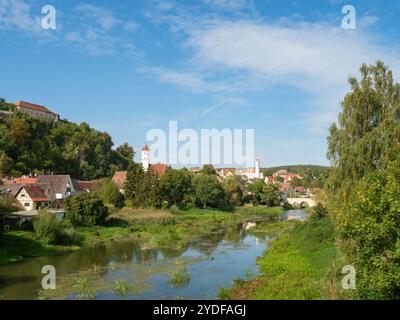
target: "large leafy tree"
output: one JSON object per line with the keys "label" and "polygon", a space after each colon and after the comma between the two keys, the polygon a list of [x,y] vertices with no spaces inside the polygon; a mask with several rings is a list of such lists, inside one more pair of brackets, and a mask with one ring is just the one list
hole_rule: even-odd
{"label": "large leafy tree", "polygon": [[170,169],[160,178],[160,193],[163,199],[169,206],[174,205],[182,205],[184,200],[186,196],[192,192],[191,174],[189,173],[187,169],[173,170],[175,169]]}
{"label": "large leafy tree", "polygon": [[84,193],[69,197],[65,200],[65,209],[67,213],[67,218],[74,226],[78,226],[99,225],[104,223],[108,214],[108,209],[97,195],[93,193],[89,194],[87,193]]}
{"label": "large leafy tree", "polygon": [[242,178],[243,177],[238,176],[234,175],[236,176],[230,176],[226,178],[223,182],[223,186],[226,196],[228,203],[232,205],[237,206],[241,205],[243,201],[243,192],[244,184],[245,184]]}
{"label": "large leafy tree", "polygon": [[345,97],[342,103],[342,111],[339,116],[338,123],[331,126],[328,141],[328,156],[333,166],[328,185],[330,193],[329,209],[334,215],[345,253],[350,263],[356,264],[357,269],[358,291],[361,296],[367,298],[400,298],[399,250],[400,246],[399,183],[400,150],[398,146],[400,141],[400,85],[394,82],[392,73],[381,61],[372,66],[362,65],[361,70],[361,79],[350,77],[351,90]]}
{"label": "large leafy tree", "polygon": [[215,207],[224,200],[225,195],[224,194],[224,190],[221,184],[216,176],[211,174],[206,174],[202,173],[194,176],[193,180],[193,184],[195,191],[195,196],[198,203],[204,208],[207,206]]}
{"label": "large leafy tree", "polygon": [[274,206],[279,206],[281,198],[279,188],[275,185],[270,183],[266,184],[263,180],[259,179],[251,183],[247,186],[247,190],[252,196],[252,202],[257,205],[261,204],[273,207]]}
{"label": "large leafy tree", "polygon": [[342,110],[339,116],[338,123],[331,126],[328,141],[328,158],[332,161],[333,169],[330,181],[332,192],[347,186],[343,191],[347,193],[353,181],[360,179],[371,171],[385,169],[389,159],[390,151],[394,143],[400,142],[400,85],[394,82],[392,72],[381,61],[371,66],[363,65],[360,70],[362,79],[358,80],[354,77],[350,77],[351,92],[346,95],[342,104]]}

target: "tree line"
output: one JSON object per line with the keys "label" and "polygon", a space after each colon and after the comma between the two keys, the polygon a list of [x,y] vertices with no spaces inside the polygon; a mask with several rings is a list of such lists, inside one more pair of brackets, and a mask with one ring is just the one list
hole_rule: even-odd
{"label": "tree line", "polygon": [[281,203],[281,195],[277,186],[271,184],[267,184],[262,180],[258,180],[254,183],[247,184],[241,176],[230,176],[221,181],[212,165],[204,165],[202,169],[199,173],[193,174],[185,168],[179,170],[170,168],[166,172],[160,179],[150,170],[145,172],[140,164],[133,164],[128,171],[125,186],[125,198],[135,207],[143,207],[166,208],[173,206],[184,207],[197,206],[203,208],[209,207],[220,208],[230,208],[248,203],[272,206],[279,206]]}

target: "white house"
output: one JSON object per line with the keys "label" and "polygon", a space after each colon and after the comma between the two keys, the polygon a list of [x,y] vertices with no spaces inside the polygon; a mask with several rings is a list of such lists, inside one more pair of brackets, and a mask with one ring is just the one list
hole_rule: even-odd
{"label": "white house", "polygon": [[41,208],[49,206],[49,199],[41,188],[37,186],[25,186],[20,189],[15,197],[18,202],[24,209],[28,211],[37,210]]}

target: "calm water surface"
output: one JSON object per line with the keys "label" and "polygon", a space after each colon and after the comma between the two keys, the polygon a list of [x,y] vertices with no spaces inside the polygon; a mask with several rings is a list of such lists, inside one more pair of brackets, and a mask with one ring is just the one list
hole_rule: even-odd
{"label": "calm water surface", "polygon": [[[0,299],[36,299],[41,286],[42,275],[41,270],[44,265],[53,265],[57,272],[57,289],[55,293],[57,298],[75,299],[76,295],[73,286],[77,278],[88,278],[97,292],[97,299],[215,299],[220,288],[232,286],[232,280],[238,277],[244,278],[254,276],[257,272],[256,258],[262,254],[268,246],[269,237],[257,237],[246,231],[255,224],[250,222],[218,231],[205,238],[195,240],[183,250],[156,249],[148,250],[141,249],[139,244],[131,241],[123,242],[115,242],[92,248],[85,248],[78,251],[57,256],[40,257],[27,259],[20,263],[0,266]],[[169,280],[172,272],[176,271],[183,263],[190,275],[190,281],[181,287],[175,287]],[[122,279],[136,290],[132,293],[122,296],[113,290],[114,284],[117,279]],[[291,210],[280,216],[278,220],[304,220],[307,215],[303,210]]]}

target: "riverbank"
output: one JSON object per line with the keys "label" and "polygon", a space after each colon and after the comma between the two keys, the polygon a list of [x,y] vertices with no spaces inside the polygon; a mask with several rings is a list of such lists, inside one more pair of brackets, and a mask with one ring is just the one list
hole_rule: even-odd
{"label": "riverbank", "polygon": [[143,249],[164,248],[181,249],[189,245],[190,241],[194,240],[199,237],[217,232],[222,228],[254,218],[278,215],[286,210],[280,207],[270,208],[261,206],[257,207],[237,207],[234,212],[229,212],[211,209],[165,210],[141,210],[125,208],[111,215],[104,226],[85,227],[77,228],[76,233],[77,245],[71,246],[48,245],[36,239],[32,231],[11,231],[5,234],[3,241],[0,245],[0,265],[21,261],[26,258],[32,257],[61,254],[70,251],[78,250],[85,247],[100,245],[107,241],[136,240],[141,243]]}
{"label": "riverbank", "polygon": [[260,274],[251,280],[236,280],[234,286],[229,289],[221,289],[220,298],[229,299],[285,300],[306,299],[341,299],[344,295],[340,287],[340,280],[337,275],[341,262],[341,255],[335,244],[333,223],[326,217],[318,217],[311,215],[310,219],[304,222],[266,224],[260,223],[252,232],[260,234],[271,234],[278,237],[270,243],[269,248],[256,260],[260,268]]}

